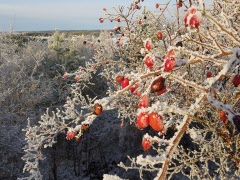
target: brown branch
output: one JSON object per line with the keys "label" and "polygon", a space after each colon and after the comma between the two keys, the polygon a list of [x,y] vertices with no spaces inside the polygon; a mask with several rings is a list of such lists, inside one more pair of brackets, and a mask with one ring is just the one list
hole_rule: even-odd
{"label": "brown branch", "polygon": [[207,17],[212,21],[223,31],[229,35],[237,42],[240,44],[240,40],[235,36],[234,35],[232,32],[230,32],[226,29],[219,23],[218,24],[217,20],[206,14],[206,18]]}
{"label": "brown branch", "polygon": [[[193,118],[190,114],[189,115],[185,115],[186,120],[185,121],[183,125],[180,130],[175,133],[178,133],[174,136],[175,138],[172,143],[172,145],[169,150],[167,155],[166,158],[165,162],[163,164],[161,173],[158,179],[159,180],[165,180],[169,165],[171,161],[173,153],[174,153],[182,137],[188,128],[188,126],[191,122]],[[189,109],[193,108],[195,106],[201,102],[201,101],[205,99],[205,95],[203,94]]]}
{"label": "brown branch", "polygon": [[215,38],[214,38],[209,29],[208,28],[208,32],[210,36],[215,43],[215,44],[221,52],[223,55],[225,52],[219,44]]}
{"label": "brown branch", "polygon": [[165,180],[166,178],[167,171],[172,158],[172,156],[176,147],[177,147],[182,137],[186,131],[191,121],[191,117],[189,115],[185,123],[174,140],[173,142],[173,146],[170,149],[167,155],[167,158],[164,163],[162,168],[162,172],[159,178],[157,179],[160,180]]}

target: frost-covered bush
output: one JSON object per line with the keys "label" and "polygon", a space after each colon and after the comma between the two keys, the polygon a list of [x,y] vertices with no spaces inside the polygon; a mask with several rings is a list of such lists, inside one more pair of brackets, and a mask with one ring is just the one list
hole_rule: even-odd
{"label": "frost-covered bush", "polygon": [[[0,166],[0,179],[8,177],[16,178],[21,173],[23,164],[20,157],[22,156],[22,148],[24,145],[24,133],[20,130],[27,125],[26,117],[29,117],[33,123],[38,119],[41,112],[46,110],[46,107],[53,106],[57,107],[65,101],[66,97],[70,93],[69,84],[73,81],[61,78],[66,71],[74,70],[78,69],[85,59],[89,59],[93,54],[94,49],[89,47],[91,45],[85,45],[81,42],[85,39],[91,40],[94,37],[83,36],[69,37],[70,40],[66,41],[65,46],[67,47],[71,47],[70,53],[65,53],[65,63],[55,61],[57,60],[56,55],[48,48],[48,44],[45,38],[53,38],[51,37],[33,37],[18,33],[1,33],[0,36],[0,125],[1,130],[0,135],[0,157],[1,161]],[[71,62],[71,58],[74,58],[75,64],[69,65],[66,63]],[[74,39],[78,38],[82,40],[77,43],[72,43]],[[72,51],[76,51],[74,56],[71,55]]]}
{"label": "frost-covered bush", "polygon": [[[65,134],[67,141],[79,141],[98,119],[110,110],[118,110],[120,129],[128,124],[134,126],[144,133],[139,142],[143,147],[143,151],[134,157],[128,156],[130,163],[125,164],[121,162],[119,166],[127,170],[138,170],[140,179],[146,179],[145,173],[150,172],[159,180],[174,178],[179,172],[187,178],[192,179],[235,179],[240,176],[239,165],[240,140],[239,87],[240,81],[239,68],[240,60],[239,15],[240,5],[239,1],[214,0],[213,6],[207,7],[203,1],[177,1],[176,10],[179,14],[171,21],[165,17],[170,4],[152,4],[155,9],[150,11],[145,8],[139,16],[134,15],[141,10],[145,2],[139,0],[135,0],[127,7],[115,8],[115,12],[110,12],[104,8],[105,16],[99,19],[101,24],[108,20],[116,22],[115,32],[102,33],[98,40],[99,46],[94,57],[76,71],[64,73],[63,79],[75,78],[76,82],[71,85],[71,95],[67,98],[63,108],[51,111],[47,110],[37,125],[33,126],[29,124],[25,131],[28,144],[24,147],[25,154],[23,158],[26,162],[24,170],[29,172],[31,178],[41,179],[40,163],[44,158],[41,149],[53,147],[59,134]],[[86,89],[91,89],[90,85],[97,87],[102,86],[101,82],[93,83],[96,74],[103,78],[108,87],[107,94],[96,94],[95,98],[82,92]],[[110,175],[103,175],[107,179],[119,179],[121,173],[116,176]],[[103,123],[98,128],[108,128],[109,124]],[[188,140],[188,144],[180,143],[184,138]],[[181,16],[181,9],[188,10]]]}

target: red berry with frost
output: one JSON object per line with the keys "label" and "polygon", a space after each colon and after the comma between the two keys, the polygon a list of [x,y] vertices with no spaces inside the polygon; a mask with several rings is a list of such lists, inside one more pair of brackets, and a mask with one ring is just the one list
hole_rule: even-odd
{"label": "red berry with frost", "polygon": [[160,3],[156,3],[155,7],[156,5],[156,9],[158,9],[160,5],[158,4]]}
{"label": "red berry with frost", "polygon": [[149,117],[147,113],[143,112],[139,114],[137,118],[136,125],[139,129],[141,129],[146,128],[149,124]]}
{"label": "red berry with frost", "polygon": [[149,150],[152,144],[150,140],[146,138],[145,137],[142,141],[142,146],[145,152],[146,150],[147,152],[148,148]]}
{"label": "red berry with frost", "polygon": [[69,140],[74,138],[76,134],[77,133],[73,130],[70,130],[67,134],[66,139],[68,139]]}
{"label": "red berry with frost", "polygon": [[152,45],[151,39],[147,39],[144,44],[144,46],[149,52],[153,47],[153,43]]}
{"label": "red berry with frost", "polygon": [[147,54],[144,59],[145,64],[149,67],[152,67],[154,64],[155,60],[153,59],[155,59],[153,55],[151,55]]}
{"label": "red berry with frost", "polygon": [[197,15],[193,15],[190,19],[189,23],[191,27],[196,28],[198,28],[201,22],[201,20]]}
{"label": "red berry with frost", "polygon": [[176,59],[173,57],[169,58],[168,57],[165,61],[164,66],[164,70],[167,72],[169,72],[175,67],[176,63]]}
{"label": "red berry with frost", "polygon": [[121,81],[121,85],[123,89],[129,85],[129,79],[128,78],[124,78],[122,82]]}
{"label": "red berry with frost", "polygon": [[198,13],[196,7],[192,7],[190,8],[189,8],[184,18],[184,22],[185,26],[189,26],[193,28],[198,28],[201,23],[202,19],[201,13],[199,11]]}
{"label": "red berry with frost", "polygon": [[63,77],[65,79],[67,79],[68,75],[67,77],[67,74],[64,74]]}
{"label": "red berry with frost", "polygon": [[133,93],[138,87],[138,84],[133,84],[135,85],[131,86],[129,90]]}
{"label": "red berry with frost", "polygon": [[238,73],[237,76],[236,74],[232,80],[233,85],[236,87],[238,87],[238,86],[240,83],[240,75]]}
{"label": "red berry with frost", "polygon": [[149,106],[149,96],[147,94],[143,94],[140,98],[139,103],[139,107],[141,108],[145,108]]}
{"label": "red berry with frost", "polygon": [[163,120],[162,116],[155,112],[153,112],[149,114],[149,123],[152,128],[156,131],[160,131],[163,130],[164,127]]}
{"label": "red berry with frost", "polygon": [[86,45],[87,42],[85,41],[83,41],[83,45]]}
{"label": "red berry with frost", "polygon": [[77,82],[80,82],[80,77],[76,76],[75,79]]}
{"label": "red berry with frost", "polygon": [[190,7],[187,11],[187,12],[184,18],[184,24],[187,26],[188,23],[187,23],[189,16],[195,14],[197,10],[195,7]]}

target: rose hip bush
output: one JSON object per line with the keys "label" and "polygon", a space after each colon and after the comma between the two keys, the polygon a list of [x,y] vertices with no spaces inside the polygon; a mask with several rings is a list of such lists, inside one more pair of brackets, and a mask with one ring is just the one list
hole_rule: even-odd
{"label": "rose hip bush", "polygon": [[[145,152],[135,157],[130,158],[131,165],[120,163],[119,166],[127,170],[138,170],[140,179],[144,179],[144,172],[156,172],[156,179],[171,179],[175,173],[180,172],[189,179],[233,179],[240,176],[239,164],[240,158],[240,114],[239,68],[240,60],[239,14],[240,6],[240,1],[214,0],[213,6],[207,7],[203,0],[178,1],[175,5],[177,14],[172,20],[166,19],[170,2],[163,4],[151,4],[151,11],[146,8],[143,0],[134,0],[128,8],[120,6],[112,12],[104,8],[105,15],[99,19],[100,23],[108,21],[115,23],[114,32],[102,33],[98,40],[99,46],[93,59],[87,62],[74,73],[66,73],[64,78],[74,78],[78,77],[72,85],[72,94],[67,99],[63,110],[58,109],[52,112],[48,111],[42,116],[39,125],[26,127],[27,134],[26,138],[28,143],[25,148],[25,154],[23,158],[26,162],[24,170],[30,172],[32,178],[42,178],[39,169],[39,163],[42,158],[41,148],[51,147],[56,141],[56,136],[60,133],[66,133],[66,139],[80,138],[84,135],[83,127],[87,126],[90,130],[92,124],[98,116],[112,109],[117,109],[121,125],[129,123],[140,130],[150,127],[147,133],[143,135],[141,144]],[[104,78],[108,84],[108,91],[105,97],[91,98],[82,94],[83,90],[93,84],[92,79],[96,74]],[[188,135],[194,145],[191,150],[178,145],[182,137]],[[112,175],[103,175],[107,179],[120,178]],[[214,170],[209,169],[214,163]],[[117,39],[113,34],[118,34]]]}

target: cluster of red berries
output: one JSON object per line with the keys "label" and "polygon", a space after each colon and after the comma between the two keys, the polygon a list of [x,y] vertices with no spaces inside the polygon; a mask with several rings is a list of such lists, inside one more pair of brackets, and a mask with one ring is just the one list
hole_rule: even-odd
{"label": "cluster of red berries", "polygon": [[155,112],[151,112],[149,115],[147,112],[143,112],[139,114],[136,121],[136,126],[140,129],[146,128],[149,124],[153,130],[158,131],[162,131],[164,127],[163,118],[161,115]]}

